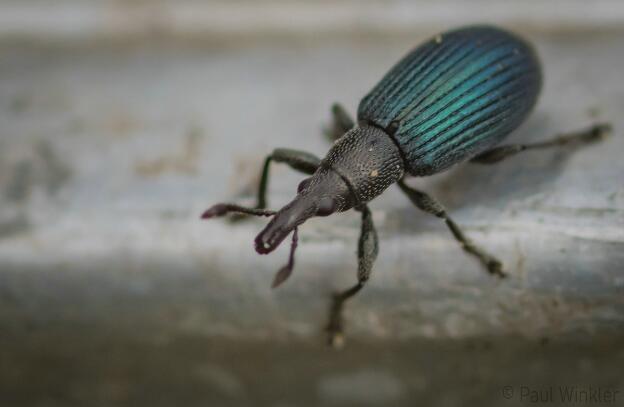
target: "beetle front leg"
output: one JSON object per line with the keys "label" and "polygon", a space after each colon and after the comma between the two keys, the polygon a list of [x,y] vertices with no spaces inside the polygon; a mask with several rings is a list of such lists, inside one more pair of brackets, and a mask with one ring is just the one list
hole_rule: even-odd
{"label": "beetle front leg", "polygon": [[355,125],[354,121],[343,106],[337,103],[334,103],[331,108],[332,117],[332,121],[329,127],[325,129],[324,133],[329,141],[334,142],[340,138],[348,131],[354,127]]}
{"label": "beetle front leg", "polygon": [[273,153],[266,158],[263,167],[258,190],[258,195],[256,209],[262,209],[266,208],[266,192],[268,187],[269,171],[271,162],[282,163],[287,164],[290,168],[308,175],[312,175],[316,170],[320,164],[321,160],[313,154],[304,151],[281,148],[273,150]]}
{"label": "beetle front leg", "polygon": [[491,164],[499,162],[520,152],[528,150],[570,145],[578,145],[587,144],[601,140],[607,136],[612,130],[612,126],[607,123],[603,123],[594,125],[587,129],[582,130],[561,135],[547,141],[530,144],[522,144],[498,146],[477,155],[470,161],[479,164]]}
{"label": "beetle front leg", "polygon": [[358,244],[358,280],[357,284],[350,288],[341,292],[334,294],[330,310],[329,322],[326,328],[329,336],[328,341],[331,346],[338,348],[342,346],[344,342],[344,319],[343,315],[344,303],[360,291],[363,287],[370,276],[373,264],[378,254],[378,237],[373,223],[372,214],[369,207],[365,206],[358,210],[362,213],[362,220],[361,231]]}
{"label": "beetle front leg", "polygon": [[266,196],[266,192],[268,187],[269,171],[271,162],[284,163],[293,169],[306,174],[310,175],[314,173],[320,164],[321,160],[313,154],[302,151],[282,148],[277,148],[265,160],[263,166],[258,190],[257,203],[253,208],[244,207],[233,204],[217,204],[205,211],[201,218],[209,218],[224,215],[231,212],[237,215],[231,219],[236,220],[243,219],[246,215],[265,216],[270,216],[275,213],[271,211],[264,211],[267,205]]}
{"label": "beetle front leg", "polygon": [[469,253],[478,258],[485,267],[489,273],[501,277],[505,277],[506,275],[503,270],[503,263],[475,244],[465,235],[461,229],[448,215],[443,205],[427,194],[406,185],[402,179],[397,183],[401,189],[418,208],[439,218],[443,219],[455,238],[461,245],[464,250]]}

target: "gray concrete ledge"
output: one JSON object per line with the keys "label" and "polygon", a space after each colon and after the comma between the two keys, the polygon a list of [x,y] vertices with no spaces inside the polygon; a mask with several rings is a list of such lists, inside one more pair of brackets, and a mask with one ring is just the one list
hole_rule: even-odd
{"label": "gray concrete ledge", "polygon": [[[472,405],[501,406],[500,386],[577,384],[606,386],[624,391],[621,374],[624,321],[624,118],[624,91],[621,78],[624,37],[622,31],[549,33],[513,25],[534,42],[544,62],[546,82],[539,106],[529,121],[509,139],[513,142],[535,141],[598,121],[612,121],[615,131],[612,138],[583,149],[529,153],[492,167],[461,166],[439,176],[411,181],[440,199],[472,238],[504,260],[511,277],[501,282],[487,276],[473,259],[465,255],[439,220],[418,212],[394,187],[371,205],[382,245],[370,284],[347,308],[349,347],[337,355],[324,349],[322,332],[330,293],[355,281],[358,215],[353,212],[304,224],[294,276],[279,290],[269,289],[275,271],[287,258],[287,245],[268,257],[255,255],[251,241],[265,223],[257,219],[234,226],[222,221],[202,222],[197,218],[205,207],[222,200],[248,202],[264,155],[276,147],[293,147],[323,154],[329,146],[320,135],[331,102],[340,101],[353,113],[359,99],[402,54],[431,33],[408,31],[361,38],[352,35],[245,41],[231,47],[223,44],[144,41],[120,46],[113,43],[59,47],[0,40],[0,260],[0,405],[247,405],[249,400],[266,405],[371,404],[409,405],[415,398],[430,406]],[[290,200],[301,177],[276,165],[271,183],[270,206],[277,207]],[[547,2],[546,10],[561,3]]]}
{"label": "gray concrete ledge", "polygon": [[[2,101],[0,251],[5,322],[22,323],[26,308],[28,318],[82,320],[128,317],[155,319],[159,323],[215,335],[281,337],[288,332],[306,337],[320,330],[329,292],[353,283],[358,216],[352,213],[309,222],[302,229],[295,276],[281,289],[268,289],[274,271],[286,260],[286,247],[268,257],[255,255],[252,239],[263,226],[261,219],[234,226],[222,221],[200,222],[197,217],[205,207],[220,200],[244,201],[255,182],[263,155],[278,146],[298,148],[322,154],[328,146],[319,133],[332,100],[342,101],[353,111],[358,98],[413,41],[354,43],[347,39],[328,45],[262,45],[230,51],[163,47],[42,52],[39,48],[4,48],[13,57],[2,69]],[[534,337],[554,333],[622,330],[624,297],[624,192],[622,185],[624,140],[619,133],[623,99],[617,67],[624,52],[619,36],[608,35],[589,37],[534,37],[546,68],[546,88],[536,113],[511,141],[536,140],[600,120],[613,120],[616,134],[605,142],[576,151],[532,152],[492,167],[464,166],[432,178],[413,181],[443,201],[470,236],[504,260],[512,277],[501,283],[486,276],[475,261],[462,252],[442,224],[415,209],[394,188],[372,204],[381,239],[381,252],[370,284],[348,311],[352,333],[380,337],[462,337],[487,334],[519,334]],[[271,186],[271,206],[288,202],[300,177],[276,165]]]}

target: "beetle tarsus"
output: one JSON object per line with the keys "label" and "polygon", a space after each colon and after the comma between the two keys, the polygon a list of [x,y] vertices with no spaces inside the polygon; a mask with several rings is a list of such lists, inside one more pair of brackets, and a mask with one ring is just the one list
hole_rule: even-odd
{"label": "beetle tarsus", "polygon": [[610,136],[613,130],[613,127],[611,123],[605,123],[598,123],[592,126],[587,133],[584,140],[590,142],[603,140]]}
{"label": "beetle tarsus", "polygon": [[490,274],[491,274],[500,278],[506,278],[507,274],[504,270],[503,263],[498,260],[494,258],[490,257],[490,258],[487,263],[487,268]]}
{"label": "beetle tarsus", "polygon": [[344,346],[343,319],[342,310],[343,301],[339,301],[338,296],[334,294],[330,310],[330,316],[328,324],[326,328],[327,336],[327,343],[331,348],[339,349]]}
{"label": "beetle tarsus", "polygon": [[336,293],[333,295],[331,304],[329,321],[326,327],[326,331],[328,335],[328,345],[334,348],[340,348],[344,346],[344,317],[343,315],[344,305],[346,301],[353,296],[363,288],[364,282],[360,281],[354,286],[342,292]]}

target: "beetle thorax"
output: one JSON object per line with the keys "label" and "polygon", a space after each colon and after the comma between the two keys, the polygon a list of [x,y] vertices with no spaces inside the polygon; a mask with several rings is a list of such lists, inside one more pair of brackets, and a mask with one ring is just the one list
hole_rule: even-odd
{"label": "beetle thorax", "polygon": [[398,148],[389,135],[379,128],[367,125],[354,128],[338,139],[323,161],[322,166],[333,170],[343,178],[350,188],[356,201],[356,206],[366,203],[382,193],[388,187],[400,179],[404,173],[404,163]]}

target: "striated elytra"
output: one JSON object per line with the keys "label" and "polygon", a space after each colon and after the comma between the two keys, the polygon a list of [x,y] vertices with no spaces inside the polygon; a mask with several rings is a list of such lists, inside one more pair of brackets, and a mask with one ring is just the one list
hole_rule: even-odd
{"label": "striated elytra", "polygon": [[[297,227],[313,216],[326,216],[351,209],[362,212],[362,226],[358,246],[358,281],[356,285],[333,296],[327,328],[330,343],[337,346],[342,343],[344,302],[359,291],[368,279],[378,251],[378,241],[368,203],[395,182],[417,207],[442,219],[464,250],[478,259],[489,273],[499,277],[505,277],[502,263],[470,240],[448,214],[442,204],[424,192],[408,186],[404,181],[406,176],[424,176],[438,173],[458,163],[468,161],[483,164],[492,164],[525,150],[592,142],[605,136],[611,128],[608,124],[597,124],[587,129],[559,136],[540,143],[497,146],[501,141],[525,120],[535,105],[542,85],[542,73],[539,60],[532,46],[514,34],[493,26],[472,26],[441,33],[414,49],[398,62],[360,102],[355,123],[340,105],[333,105],[333,125],[328,134],[336,141],[323,160],[299,150],[277,149],[266,158],[263,168],[256,207],[249,208],[233,204],[217,204],[204,212],[203,219],[234,213],[273,217],[255,240],[256,252],[263,254],[271,253],[291,232],[293,236],[289,261],[276,275],[273,286],[281,284],[292,272],[297,241]],[[311,176],[299,184],[296,197],[277,212],[265,208],[270,162],[280,162]]]}
{"label": "striated elytra", "polygon": [[395,140],[404,158],[407,172],[413,175],[428,175],[441,171],[458,162],[463,161],[496,144],[523,122],[536,103],[542,81],[541,67],[533,48],[515,35],[493,27],[484,26],[464,28],[439,35],[412,51],[395,66],[388,73],[361,102],[358,109],[358,121],[382,129]]}

